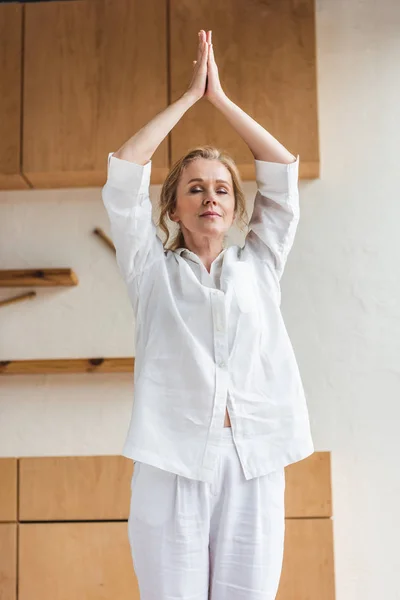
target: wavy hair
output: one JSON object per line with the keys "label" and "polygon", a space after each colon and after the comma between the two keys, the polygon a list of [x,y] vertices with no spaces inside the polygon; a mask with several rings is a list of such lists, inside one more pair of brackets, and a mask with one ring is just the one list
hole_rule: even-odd
{"label": "wavy hair", "polygon": [[183,171],[187,165],[198,158],[202,158],[208,160],[217,160],[223,164],[229,171],[232,178],[235,201],[235,211],[236,215],[235,220],[241,229],[247,228],[248,220],[245,198],[238,169],[232,157],[223,151],[211,146],[201,146],[190,150],[173,165],[163,184],[160,197],[160,212],[158,225],[165,235],[164,248],[170,250],[175,250],[180,247],[185,247],[184,237],[180,227],[178,232],[168,248],[167,244],[171,235],[167,224],[171,213],[176,207],[178,185]]}

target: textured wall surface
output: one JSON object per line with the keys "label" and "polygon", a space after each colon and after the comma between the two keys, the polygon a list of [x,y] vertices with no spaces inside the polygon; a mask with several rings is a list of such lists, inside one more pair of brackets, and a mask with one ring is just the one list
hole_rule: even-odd
{"label": "textured wall surface", "polygon": [[[308,398],[316,449],[332,451],[337,600],[400,599],[398,576],[400,569],[398,510],[400,487],[398,424],[400,420],[400,325],[399,228],[400,212],[398,150],[400,135],[400,5],[397,0],[385,0],[380,5],[373,0],[317,0],[318,82],[322,173],[319,181],[301,183],[301,223],[283,281],[283,312],[299,363]],[[2,268],[71,266],[81,279],[78,288],[38,290],[38,299],[0,309],[0,359],[106,356],[122,356],[134,353],[131,309],[112,254],[90,232],[94,226],[109,228],[97,189],[0,193],[0,263]],[[119,453],[127,430],[132,400],[132,377],[128,375],[75,375],[0,378],[0,456]],[[255,187],[250,182],[245,188],[251,205]],[[11,295],[11,290],[0,290],[1,299]],[[155,201],[160,188],[152,188],[152,196]]]}

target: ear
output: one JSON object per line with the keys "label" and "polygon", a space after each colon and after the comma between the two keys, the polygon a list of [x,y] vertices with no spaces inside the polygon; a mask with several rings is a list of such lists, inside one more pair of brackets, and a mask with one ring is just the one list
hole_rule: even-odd
{"label": "ear", "polygon": [[169,219],[172,221],[176,223],[179,223],[180,221],[179,217],[176,214],[174,210],[172,210],[169,214]]}

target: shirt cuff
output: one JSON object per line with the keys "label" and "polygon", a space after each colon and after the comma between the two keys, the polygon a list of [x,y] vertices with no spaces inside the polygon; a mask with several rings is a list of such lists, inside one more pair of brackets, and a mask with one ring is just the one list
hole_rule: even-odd
{"label": "shirt cuff", "polygon": [[124,191],[136,191],[139,193],[147,193],[149,189],[152,162],[151,160],[143,166],[138,164],[115,157],[111,151],[108,156],[108,170],[107,181],[111,186]]}
{"label": "shirt cuff", "polygon": [[284,193],[290,191],[295,186],[296,188],[298,184],[299,162],[299,155],[297,155],[296,161],[289,164],[287,164],[255,160],[255,166],[257,187],[263,195],[269,196],[267,194],[271,192]]}

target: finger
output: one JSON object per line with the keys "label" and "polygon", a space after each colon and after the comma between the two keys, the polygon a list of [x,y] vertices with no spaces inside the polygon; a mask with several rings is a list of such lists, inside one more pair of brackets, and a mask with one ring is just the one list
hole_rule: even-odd
{"label": "finger", "polygon": [[213,64],[213,57],[212,59],[213,54],[212,43],[208,48],[208,63],[209,65]]}
{"label": "finger", "polygon": [[201,30],[198,34],[198,39],[197,56],[197,60],[198,62],[201,58],[202,51],[202,47]]}
{"label": "finger", "polygon": [[215,60],[213,47],[212,43],[209,48],[209,53],[210,61],[214,64],[215,64]]}
{"label": "finger", "polygon": [[202,53],[200,66],[206,68],[207,68],[208,56],[208,45],[205,41],[204,44]]}
{"label": "finger", "polygon": [[210,44],[211,44],[211,31],[210,29],[207,33],[207,43]]}

